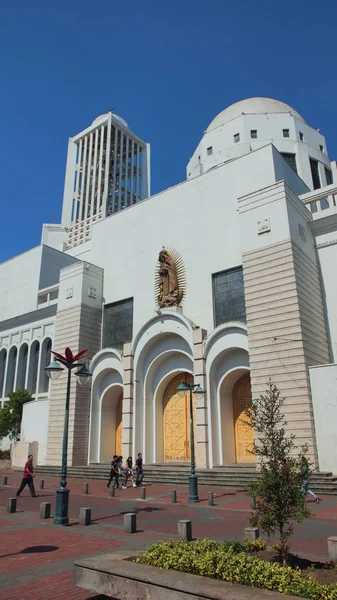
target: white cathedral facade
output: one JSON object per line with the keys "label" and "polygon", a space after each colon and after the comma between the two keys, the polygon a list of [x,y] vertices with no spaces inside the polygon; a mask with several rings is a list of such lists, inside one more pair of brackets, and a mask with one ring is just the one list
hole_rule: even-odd
{"label": "white cathedral facade", "polygon": [[337,473],[337,308],[336,296],[337,228],[337,163],[330,161],[324,136],[305,122],[301,115],[285,103],[267,98],[252,98],[238,102],[221,112],[209,125],[188,164],[186,181],[151,197],[150,192],[150,146],[132,132],[125,121],[111,112],[96,119],[88,128],[69,140],[61,224],[44,224],[40,245],[0,265],[0,396],[4,404],[8,393],[26,387],[34,399],[24,406],[20,441],[14,446],[17,456],[33,447],[38,464],[59,465],[61,460],[66,375],[49,382],[44,370],[52,349],[62,353],[68,345],[74,352],[87,348],[92,380],[86,389],[73,381],[70,400],[69,465],[108,463],[114,453],[130,456],[142,452],[146,464],[187,462],[190,458],[188,398],[177,394],[176,389],[181,380],[198,383],[207,391],[203,397],[194,399],[195,432],[197,467],[251,463],[254,457],[248,452],[255,433],[242,424],[242,412],[252,396],[263,393],[270,377],[285,398],[285,414],[289,431],[296,434],[298,443],[307,443],[316,469]]}

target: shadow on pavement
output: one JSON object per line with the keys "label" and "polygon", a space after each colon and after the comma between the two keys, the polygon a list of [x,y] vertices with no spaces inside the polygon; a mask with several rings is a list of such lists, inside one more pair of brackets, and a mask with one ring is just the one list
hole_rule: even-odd
{"label": "shadow on pavement", "polygon": [[51,552],[59,549],[59,547],[57,546],[53,546],[49,545],[43,546],[39,545],[41,546],[33,546],[25,548],[22,550],[18,552],[2,555],[1,554],[0,558],[16,555],[23,554],[40,553]]}

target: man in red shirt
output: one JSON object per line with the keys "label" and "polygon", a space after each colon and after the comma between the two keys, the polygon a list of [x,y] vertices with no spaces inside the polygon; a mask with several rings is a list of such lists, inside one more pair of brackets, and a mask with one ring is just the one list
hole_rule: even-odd
{"label": "man in red shirt", "polygon": [[35,489],[34,486],[33,479],[35,476],[33,472],[33,455],[29,455],[28,458],[27,462],[25,464],[23,476],[19,489],[17,491],[16,495],[18,498],[25,487],[27,485],[29,486],[30,492],[32,497],[36,497]]}

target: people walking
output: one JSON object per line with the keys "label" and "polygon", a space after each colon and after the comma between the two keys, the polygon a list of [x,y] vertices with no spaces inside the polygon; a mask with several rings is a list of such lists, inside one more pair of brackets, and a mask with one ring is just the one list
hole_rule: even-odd
{"label": "people walking", "polygon": [[127,482],[130,477],[133,487],[137,487],[135,483],[133,470],[132,469],[133,463],[132,458],[130,455],[127,459],[125,464],[124,475],[125,477],[123,486],[125,490],[127,487]]}
{"label": "people walking", "polygon": [[117,487],[118,489],[118,480],[119,474],[117,466],[117,459],[118,459],[117,455],[114,455],[111,463],[110,474],[109,480],[107,484],[107,488],[109,488],[111,483],[114,478],[115,481],[112,487]]}
{"label": "people walking", "polygon": [[142,454],[140,453],[138,453],[138,457],[136,461],[136,474],[137,472],[136,481],[136,486],[140,486],[142,483],[144,476],[143,467],[143,463]]}
{"label": "people walking", "polygon": [[117,490],[119,487],[119,481],[121,485],[120,486],[121,488],[125,489],[123,474],[123,457],[118,455],[116,463],[116,468],[118,475],[116,479],[116,484]]}
{"label": "people walking", "polygon": [[300,467],[300,472],[302,480],[302,490],[305,496],[308,494],[312,496],[317,504],[318,502],[319,504],[320,498],[310,489],[309,488],[309,464],[307,458],[303,456],[302,455]]}
{"label": "people walking", "polygon": [[23,477],[19,488],[16,493],[16,497],[20,497],[21,493],[27,484],[29,488],[32,497],[36,497],[37,495],[35,491],[33,479],[35,477],[34,473],[33,460],[33,455],[29,455],[24,468]]}

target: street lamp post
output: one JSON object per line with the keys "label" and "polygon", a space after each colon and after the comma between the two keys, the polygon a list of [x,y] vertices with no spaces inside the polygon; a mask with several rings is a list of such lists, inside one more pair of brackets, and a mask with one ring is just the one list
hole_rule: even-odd
{"label": "street lamp post", "polygon": [[199,502],[198,489],[198,478],[195,471],[196,464],[195,463],[194,429],[193,402],[193,394],[198,396],[202,396],[206,393],[199,384],[192,384],[182,381],[181,382],[176,391],[179,393],[184,393],[189,390],[190,412],[190,443],[191,463],[191,467],[189,479],[189,491],[188,502]]}
{"label": "street lamp post", "polygon": [[45,369],[49,378],[53,380],[58,379],[65,367],[68,371],[63,433],[62,454],[62,460],[60,488],[56,490],[56,506],[54,519],[54,523],[60,525],[68,525],[69,521],[68,515],[69,497],[70,490],[67,487],[67,464],[68,442],[69,410],[71,383],[71,374],[73,369],[78,369],[75,373],[80,384],[85,384],[91,378],[91,374],[83,362],[77,362],[86,354],[87,350],[83,350],[74,356],[69,348],[66,348],[64,356],[52,351],[54,355],[50,364]]}

